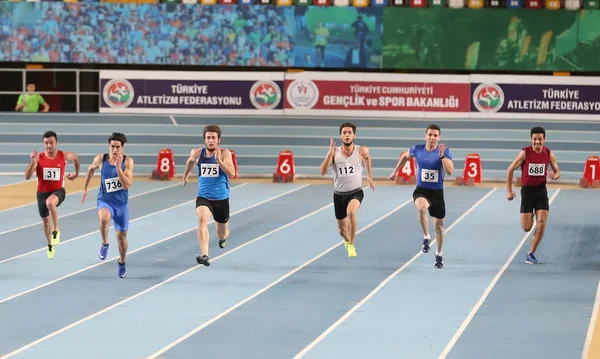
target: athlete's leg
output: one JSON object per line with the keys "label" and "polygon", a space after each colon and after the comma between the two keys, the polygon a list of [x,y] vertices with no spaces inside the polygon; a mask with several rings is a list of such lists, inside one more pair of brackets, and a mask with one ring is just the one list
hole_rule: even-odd
{"label": "athlete's leg", "polygon": [[535,215],[536,221],[536,229],[534,233],[530,249],[530,253],[535,253],[543,237],[545,230],[547,219],[550,211],[544,210],[537,210]]}
{"label": "athlete's leg", "polygon": [[52,228],[51,235],[52,233],[51,244],[56,246],[60,241],[60,232],[58,222],[58,209],[59,199],[56,194],[51,194],[46,200],[46,206],[49,211]]}
{"label": "athlete's leg", "polygon": [[115,207],[114,211],[113,222],[114,223],[119,252],[118,269],[118,277],[123,278],[127,275],[125,263],[126,261],[126,256],[128,248],[127,233],[129,220],[129,216],[128,205],[123,205],[125,206]]}
{"label": "athlete's leg", "polygon": [[196,208],[196,214],[198,218],[198,222],[197,235],[199,244],[201,251],[201,258],[209,259],[209,237],[208,222],[211,215],[212,214],[209,208],[205,205],[201,205]]}
{"label": "athlete's leg", "polygon": [[520,220],[522,228],[525,232],[529,232],[532,228],[533,227],[533,223],[534,213],[533,212],[531,213],[521,213],[520,216]]}
{"label": "athlete's leg", "polygon": [[101,260],[105,260],[107,256],[109,246],[108,235],[108,230],[111,218],[114,216],[114,209],[108,204],[102,201],[98,201],[97,208],[98,208],[99,226],[99,230],[101,234],[102,243],[101,248],[99,253],[99,257]]}
{"label": "athlete's leg", "polygon": [[49,210],[46,205],[47,194],[38,192],[37,195],[38,212],[42,221],[42,228],[46,238],[48,247],[47,251],[47,255],[49,259],[53,259],[55,254],[54,246],[52,244],[52,229],[53,229],[50,217]]}
{"label": "athlete's leg", "polygon": [[[334,212],[336,219],[338,227],[338,231],[341,237],[344,238],[344,244],[346,249],[349,250],[350,236],[350,225],[347,212],[348,206],[346,200],[346,196],[337,194],[334,193],[333,198],[334,208]],[[350,257],[350,250],[348,253]]]}
{"label": "athlete's leg", "polygon": [[428,200],[424,197],[418,197],[414,200],[414,204],[417,209],[419,221],[424,235],[423,239],[422,250],[424,253],[428,253],[430,249],[430,242],[431,240],[428,227],[428,211],[430,204]]}
{"label": "athlete's leg", "polygon": [[213,202],[213,217],[215,222],[216,232],[219,239],[219,248],[224,248],[225,247],[230,234],[228,226],[229,220],[229,201],[227,198],[226,200],[218,201]]}
{"label": "athlete's leg", "polygon": [[355,238],[358,224],[357,223],[357,212],[361,204],[361,203],[358,199],[354,198],[349,202],[347,209],[347,217],[349,229],[349,244],[354,245]]}
{"label": "athlete's leg", "polygon": [[444,239],[444,219],[436,218],[434,216],[433,220],[433,224],[436,235],[436,254],[441,256]]}

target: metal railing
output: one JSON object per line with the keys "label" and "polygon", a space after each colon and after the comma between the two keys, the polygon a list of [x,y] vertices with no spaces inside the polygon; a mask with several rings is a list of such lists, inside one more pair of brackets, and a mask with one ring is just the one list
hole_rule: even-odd
{"label": "metal railing", "polygon": [[26,93],[27,79],[27,73],[40,72],[62,72],[75,73],[75,91],[37,91],[35,92],[41,95],[76,95],[76,112],[80,113],[80,95],[96,96],[100,96],[100,89],[90,92],[80,91],[80,75],[82,72],[95,73],[99,73],[100,70],[96,69],[73,69],[51,68],[33,68],[29,69],[15,68],[0,68],[0,78],[2,78],[1,73],[4,72],[9,72],[13,73],[20,72],[22,75],[22,87],[21,91],[0,91],[0,95],[20,95]]}

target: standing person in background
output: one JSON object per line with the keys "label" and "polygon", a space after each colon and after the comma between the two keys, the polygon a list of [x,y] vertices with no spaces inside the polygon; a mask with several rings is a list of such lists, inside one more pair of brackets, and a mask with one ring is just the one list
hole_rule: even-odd
{"label": "standing person in background", "polygon": [[40,112],[49,112],[50,107],[41,95],[35,93],[36,87],[35,83],[29,83],[27,86],[27,93],[20,95],[18,99],[15,111],[19,112],[19,111],[23,112],[32,113],[39,112],[40,105],[43,106],[43,110]]}
{"label": "standing person in background", "polygon": [[37,201],[39,214],[42,219],[43,229],[47,239],[48,244],[47,255],[49,259],[53,259],[55,255],[55,247],[60,241],[60,233],[58,221],[58,208],[65,199],[66,193],[64,186],[64,180],[67,161],[73,161],[75,169],[75,174],[67,174],[66,176],[69,180],[73,180],[78,177],[80,167],[80,163],[77,154],[73,152],[64,152],[57,149],[58,144],[57,135],[54,131],[48,131],[43,134],[43,139],[45,148],[45,152],[39,153],[34,149],[30,156],[31,160],[25,172],[25,177],[28,181],[36,172],[37,182]]}

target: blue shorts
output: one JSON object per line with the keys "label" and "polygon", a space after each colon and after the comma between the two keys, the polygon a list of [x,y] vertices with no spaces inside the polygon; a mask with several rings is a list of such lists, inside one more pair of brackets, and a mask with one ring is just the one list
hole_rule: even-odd
{"label": "blue shorts", "polygon": [[114,206],[98,199],[97,203],[97,207],[98,211],[103,208],[107,208],[110,213],[115,229],[120,232],[126,232],[128,228],[129,216],[128,205],[118,206]]}

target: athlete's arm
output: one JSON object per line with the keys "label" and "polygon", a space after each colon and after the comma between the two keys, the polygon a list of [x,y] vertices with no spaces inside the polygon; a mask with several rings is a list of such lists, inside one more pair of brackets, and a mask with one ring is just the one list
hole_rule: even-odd
{"label": "athlete's arm", "polygon": [[35,172],[37,168],[38,163],[40,154],[39,154],[34,150],[30,156],[31,160],[25,171],[25,179],[28,180],[32,177]]}
{"label": "athlete's arm", "polygon": [[75,174],[69,177],[70,180],[73,180],[78,177],[80,170],[80,162],[78,156],[75,152],[64,152],[65,160],[68,161],[72,161],[74,165],[75,169]]}
{"label": "athlete's arm", "polygon": [[397,164],[392,172],[389,177],[390,180],[395,180],[396,177],[399,169],[404,166],[406,162],[410,159],[410,150],[406,150],[408,151],[402,153],[399,158]]}
{"label": "athlete's arm", "polygon": [[186,163],[186,167],[183,176],[184,184],[186,183],[189,176],[193,167],[197,162],[199,157],[200,157],[201,150],[199,149],[192,149],[190,153],[190,157],[188,159]]}
{"label": "athlete's arm", "polygon": [[125,165],[123,170],[118,162],[116,168],[119,180],[125,189],[129,189],[131,187],[133,179],[134,160],[128,156],[125,160]]}
{"label": "athlete's arm", "polygon": [[452,175],[454,168],[453,162],[449,151],[445,146],[444,144],[440,144],[439,147],[441,161],[443,168],[447,175]]}
{"label": "athlete's arm", "polygon": [[507,193],[510,194],[512,193],[513,175],[515,170],[519,168],[525,160],[525,152],[526,151],[522,150],[508,168],[506,177]]}
{"label": "athlete's arm", "polygon": [[551,175],[551,179],[556,180],[560,178],[561,174],[557,161],[556,154],[555,156],[554,152],[550,152],[550,167],[551,165],[553,171],[553,175]]}
{"label": "athlete's arm", "polygon": [[231,153],[228,149],[221,149],[219,154],[216,159],[219,164],[220,167],[230,178],[235,176],[235,167],[233,163],[233,161]]}
{"label": "athlete's arm", "polygon": [[330,146],[325,158],[320,166],[320,174],[323,176],[327,174],[328,170],[332,163],[334,159],[335,155],[335,143],[333,139],[330,139]]}
{"label": "athlete's arm", "polygon": [[373,180],[372,173],[372,160],[370,154],[370,152],[367,146],[361,146],[360,149],[360,154],[363,159],[365,163],[365,167],[367,168],[367,180],[372,190],[374,190]]}
{"label": "athlete's arm", "polygon": [[84,191],[87,191],[88,186],[91,179],[94,174],[95,170],[99,169],[101,167],[102,163],[102,155],[96,155],[92,163],[88,168],[86,172],[86,177],[84,183]]}

